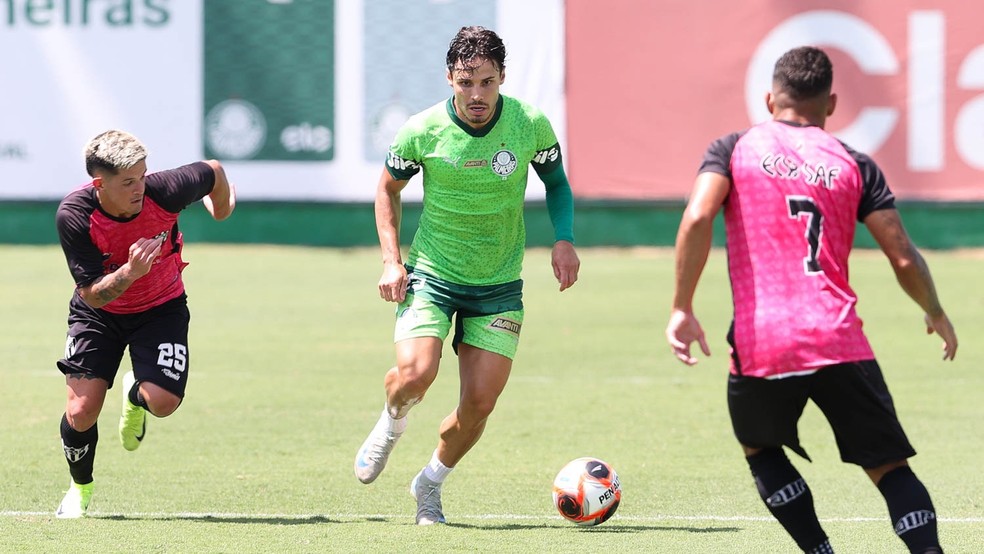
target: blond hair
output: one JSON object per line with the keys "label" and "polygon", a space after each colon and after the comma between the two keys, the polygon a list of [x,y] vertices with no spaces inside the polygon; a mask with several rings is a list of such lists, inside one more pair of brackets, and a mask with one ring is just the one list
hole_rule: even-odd
{"label": "blond hair", "polygon": [[107,172],[114,175],[121,170],[131,168],[147,157],[147,151],[145,147],[135,136],[120,130],[109,130],[98,135],[88,142],[84,150],[86,170],[90,176],[95,177],[96,171]]}

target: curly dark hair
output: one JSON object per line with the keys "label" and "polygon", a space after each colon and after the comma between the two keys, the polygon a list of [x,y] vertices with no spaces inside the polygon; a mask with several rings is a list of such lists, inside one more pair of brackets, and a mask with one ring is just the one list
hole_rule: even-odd
{"label": "curly dark hair", "polygon": [[773,75],[773,83],[777,86],[778,90],[787,94],[795,101],[811,99],[830,92],[833,79],[833,70],[831,62],[826,53],[821,49],[810,46],[805,46],[792,49],[782,55],[776,63]]}
{"label": "curly dark hair", "polygon": [[480,26],[467,26],[461,28],[450,43],[446,58],[447,70],[453,72],[457,63],[466,69],[474,69],[475,65],[472,60],[478,59],[490,61],[501,73],[505,68],[506,49],[503,40],[493,31]]}

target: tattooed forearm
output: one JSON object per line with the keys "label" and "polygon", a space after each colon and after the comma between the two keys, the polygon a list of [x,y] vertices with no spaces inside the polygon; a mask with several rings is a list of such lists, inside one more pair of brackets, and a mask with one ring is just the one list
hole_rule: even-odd
{"label": "tattooed forearm", "polygon": [[125,278],[118,271],[100,280],[95,287],[97,295],[104,303],[108,303],[114,300],[124,293],[131,284],[129,280]]}
{"label": "tattooed forearm", "polygon": [[133,279],[129,279],[129,274],[121,269],[115,272],[101,277],[87,287],[80,289],[80,293],[83,299],[90,305],[96,308],[100,308],[111,302],[121,296],[129,287],[133,283]]}

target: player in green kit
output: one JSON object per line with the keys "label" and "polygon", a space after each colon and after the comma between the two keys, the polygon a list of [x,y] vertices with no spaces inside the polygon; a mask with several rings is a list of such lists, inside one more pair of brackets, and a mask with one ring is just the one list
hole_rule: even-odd
{"label": "player in green kit", "polygon": [[[538,109],[498,93],[505,76],[505,48],[499,35],[481,27],[463,27],[450,43],[447,55],[447,78],[454,96],[410,118],[395,138],[377,189],[375,213],[384,266],[378,286],[382,299],[398,303],[394,338],[397,362],[385,375],[386,402],[380,418],[355,458],[355,474],[364,483],[370,483],[380,475],[394,446],[406,428],[408,410],[420,401],[437,376],[444,342],[454,325],[452,344],[459,358],[460,404],[441,423],[438,445],[429,463],[414,477],[409,488],[417,503],[417,524],[445,523],[441,501],[441,483],[479,438],[509,376],[523,321],[521,269],[525,247],[524,200],[530,164],[545,184],[547,205],[555,235],[551,261],[561,292],[576,283],[580,263],[573,245],[573,197],[562,163],[559,144],[548,120]],[[419,170],[423,169],[423,213],[405,262],[400,250],[401,191]]]}

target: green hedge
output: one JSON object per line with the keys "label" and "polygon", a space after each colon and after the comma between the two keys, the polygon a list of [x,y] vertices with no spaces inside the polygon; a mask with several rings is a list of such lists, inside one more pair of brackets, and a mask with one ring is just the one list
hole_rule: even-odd
{"label": "green hedge", "polygon": [[[214,222],[201,206],[190,207],[181,217],[181,229],[188,240],[197,242],[282,244],[344,247],[377,245],[373,207],[365,203],[279,202],[239,202],[233,218],[221,223]],[[578,246],[671,246],[675,239],[676,229],[683,207],[683,202],[622,202],[578,201],[575,215],[575,234]],[[899,202],[899,210],[915,242],[922,248],[942,249],[984,246],[984,203],[955,203]],[[58,202],[50,201],[0,201],[0,243],[27,244],[51,244],[58,243],[53,221]],[[528,245],[545,246],[552,244],[553,235],[545,204],[539,201],[527,204]],[[406,204],[403,216],[403,240],[408,242],[420,216],[421,205]],[[868,233],[862,229],[856,234],[859,247],[875,247]],[[719,221],[714,243],[723,245],[723,235]]]}

